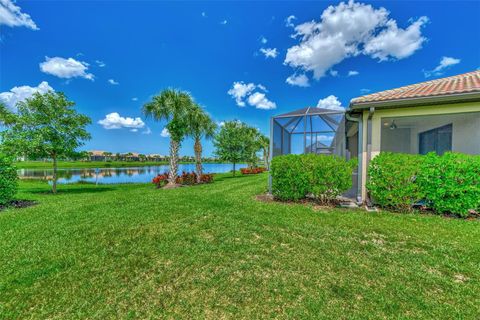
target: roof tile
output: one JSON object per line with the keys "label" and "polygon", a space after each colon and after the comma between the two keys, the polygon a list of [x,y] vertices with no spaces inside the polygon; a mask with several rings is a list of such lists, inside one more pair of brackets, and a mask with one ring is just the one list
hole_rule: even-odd
{"label": "roof tile", "polygon": [[480,69],[472,72],[439,79],[424,82],[410,85],[394,89],[379,92],[355,98],[351,100],[351,104],[356,105],[354,104],[402,99],[407,100],[413,98],[438,96],[463,93],[476,92],[480,92]]}

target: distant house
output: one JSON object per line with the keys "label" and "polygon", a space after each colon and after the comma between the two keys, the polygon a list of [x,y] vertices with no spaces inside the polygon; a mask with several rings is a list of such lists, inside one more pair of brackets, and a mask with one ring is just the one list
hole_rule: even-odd
{"label": "distant house", "polygon": [[88,151],[89,156],[89,160],[92,161],[104,161],[106,160],[105,151],[95,150],[90,150],[92,151]]}
{"label": "distant house", "polygon": [[350,157],[358,157],[359,161],[357,184],[357,198],[360,202],[366,199],[366,191],[367,169],[370,160],[383,151],[416,154],[425,154],[429,152],[434,152],[441,154],[448,151],[452,151],[470,154],[480,154],[480,70],[472,72],[410,85],[394,89],[383,91],[352,99],[346,115],[345,129],[346,137],[346,150]]}
{"label": "distant house", "polygon": [[152,161],[156,162],[163,161],[165,160],[165,156],[158,154],[150,154],[146,156],[146,157],[148,161]]}
{"label": "distant house", "polygon": [[140,155],[139,153],[135,153],[129,152],[130,153],[125,153],[121,154],[122,159],[123,159],[127,161],[140,161]]}

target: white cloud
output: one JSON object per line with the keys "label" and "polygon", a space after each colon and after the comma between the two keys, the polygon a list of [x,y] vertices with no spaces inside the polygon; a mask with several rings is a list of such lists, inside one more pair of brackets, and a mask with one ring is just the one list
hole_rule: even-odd
{"label": "white cloud", "polygon": [[322,135],[318,135],[317,138],[317,140],[321,142],[324,141],[332,141],[334,137],[335,136]]}
{"label": "white cloud", "polygon": [[163,129],[160,135],[165,138],[170,137],[170,134],[167,128],[163,128]]}
{"label": "white cloud", "polygon": [[329,72],[332,77],[337,77],[339,73],[337,72],[339,71],[331,69]]}
{"label": "white cloud", "polygon": [[11,27],[26,27],[33,30],[39,30],[36,24],[31,18],[29,14],[23,13],[22,14],[20,6],[15,5],[15,1],[7,0],[0,0],[0,25],[5,25]]}
{"label": "white cloud", "polygon": [[308,87],[310,86],[308,77],[304,74],[293,74],[286,79],[286,83],[287,83],[293,86]]}
{"label": "white cloud", "polygon": [[239,107],[246,107],[245,99],[252,106],[256,107],[258,109],[276,109],[276,104],[268,99],[265,94],[257,91],[253,92],[257,89],[262,91],[267,92],[266,87],[260,84],[257,85],[253,83],[245,83],[242,81],[238,82],[234,82],[232,87],[227,93],[235,99],[236,103]]}
{"label": "white cloud", "polygon": [[307,71],[311,71],[315,79],[321,78],[335,65],[347,58],[363,54],[380,60],[395,59],[402,59],[408,57],[421,47],[426,39],[421,33],[421,29],[428,21],[428,17],[422,17],[410,24],[406,29],[398,28],[396,21],[389,17],[389,12],[384,8],[375,9],[370,5],[355,2],[351,0],[347,3],[342,2],[336,6],[330,6],[322,12],[319,23],[315,20],[294,26],[295,33],[293,37],[299,39],[299,43],[288,49],[284,64]]}
{"label": "white cloud", "polygon": [[105,67],[106,65],[103,61],[99,60],[95,60],[95,61],[99,67]]}
{"label": "white cloud", "polygon": [[67,79],[71,78],[80,77],[87,79],[92,80],[94,79],[94,75],[86,72],[89,66],[86,62],[78,61],[72,58],[67,59],[59,57],[52,57],[54,58],[45,57],[46,61],[40,63],[40,68],[42,72],[53,75],[58,77]]}
{"label": "white cloud", "polygon": [[138,129],[136,128],[132,129],[129,131],[134,132],[138,132]]}
{"label": "white cloud", "polygon": [[138,101],[138,97],[134,97],[130,100],[134,101]]}
{"label": "white cloud", "polygon": [[276,48],[262,48],[261,47],[260,52],[264,54],[265,58],[276,58],[278,54],[278,52]]}
{"label": "white cloud", "polygon": [[140,133],[147,135],[148,135],[152,133],[151,129],[148,127],[147,126],[145,130]]}
{"label": "white cloud", "polygon": [[343,111],[345,110],[341,105],[341,103],[336,96],[332,95],[331,95],[327,97],[318,101],[317,108],[329,109],[332,110],[339,110]]}
{"label": "white cloud", "polygon": [[256,92],[254,93],[248,97],[248,103],[258,109],[262,109],[267,110],[276,108],[276,104],[273,102],[267,99],[264,93]]}
{"label": "white cloud", "polygon": [[246,84],[242,81],[238,82],[234,82],[232,87],[227,93],[233,97],[235,99],[238,106],[243,107],[245,106],[244,98],[252,92],[256,87],[255,83],[250,83]]}
{"label": "white cloud", "polygon": [[371,92],[371,90],[366,88],[362,88],[361,90],[360,88],[360,93],[362,94],[366,94],[370,92]]}
{"label": "white cloud", "polygon": [[108,83],[112,84],[113,85],[117,85],[120,83],[118,82],[113,79],[108,79]]}
{"label": "white cloud", "polygon": [[107,114],[104,119],[98,121],[98,124],[102,125],[106,129],[118,129],[125,128],[136,129],[143,128],[145,125],[141,118],[137,117],[138,118],[124,117],[120,116],[120,114],[116,112],[112,112],[114,113]]}
{"label": "white cloud", "polygon": [[294,27],[293,20],[294,20],[298,19],[293,15],[288,16],[285,20],[285,26],[288,27]]}
{"label": "white cloud", "polygon": [[26,99],[31,97],[34,93],[38,92],[43,94],[49,91],[55,91],[46,81],[42,81],[39,85],[35,87],[31,87],[26,85],[22,86],[14,87],[9,91],[0,93],[0,100],[3,101],[8,108],[13,111],[16,111],[16,104]]}
{"label": "white cloud", "polygon": [[220,24],[225,25],[229,22],[225,19],[226,20],[221,21]]}
{"label": "white cloud", "polygon": [[219,127],[223,127],[225,125],[225,121],[218,121],[220,122],[216,122],[217,126]]}
{"label": "white cloud", "polygon": [[260,38],[260,42],[263,44],[265,44],[269,41],[264,37],[263,36]]}
{"label": "white cloud", "polygon": [[429,71],[423,70],[425,77],[438,76],[442,75],[446,69],[461,62],[461,60],[456,58],[443,56],[440,61],[439,65],[432,70]]}
{"label": "white cloud", "polygon": [[422,16],[405,29],[400,28],[399,29],[395,20],[391,19],[386,23],[386,28],[373,38],[366,42],[364,50],[364,54],[377,58],[381,61],[388,60],[389,58],[402,59],[411,56],[416,51],[421,48],[423,43],[427,39],[421,35],[421,29],[428,21],[428,17]]}
{"label": "white cloud", "polygon": [[354,76],[359,75],[359,72],[354,70],[351,70],[349,71],[347,76],[351,77],[349,76]]}

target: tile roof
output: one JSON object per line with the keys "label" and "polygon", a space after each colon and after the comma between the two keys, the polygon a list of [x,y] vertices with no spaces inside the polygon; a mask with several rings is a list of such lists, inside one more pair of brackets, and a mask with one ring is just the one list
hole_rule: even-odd
{"label": "tile roof", "polygon": [[476,71],[439,79],[423,82],[389,90],[379,92],[355,98],[350,101],[352,105],[363,103],[396,100],[407,100],[416,98],[440,96],[447,96],[453,94],[480,92],[480,70],[476,70]]}

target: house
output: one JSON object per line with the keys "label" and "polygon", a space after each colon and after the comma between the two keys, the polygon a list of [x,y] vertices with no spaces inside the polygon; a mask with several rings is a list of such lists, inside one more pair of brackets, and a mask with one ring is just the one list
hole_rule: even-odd
{"label": "house", "polygon": [[89,160],[92,161],[104,161],[106,160],[105,151],[95,150],[90,150],[92,151],[88,151],[89,156]]}
{"label": "house", "polygon": [[367,169],[370,160],[383,151],[416,154],[425,154],[429,152],[435,152],[439,154],[449,151],[459,152],[469,154],[480,154],[480,70],[467,73],[410,85],[367,95],[352,99],[345,117],[346,152],[349,157],[358,157],[358,174],[356,178],[356,189],[357,199],[360,203],[366,200],[366,191]]}

